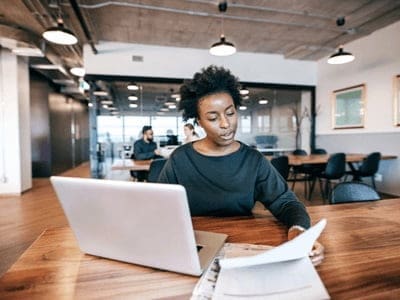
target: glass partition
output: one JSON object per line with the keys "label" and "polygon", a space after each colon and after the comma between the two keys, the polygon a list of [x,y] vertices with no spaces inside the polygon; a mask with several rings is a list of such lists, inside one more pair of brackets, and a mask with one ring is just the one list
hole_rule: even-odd
{"label": "glass partition", "polygon": [[[176,143],[181,144],[184,139],[183,129],[184,123],[180,113],[177,108],[179,104],[179,90],[182,80],[176,80],[172,82],[141,82],[137,79],[122,80],[111,79],[107,81],[93,81],[95,97],[91,96],[92,101],[96,101],[96,114],[98,147],[102,152],[102,164],[100,177],[110,177],[113,170],[113,166],[117,160],[130,160],[133,149],[134,142],[141,137],[141,130],[144,125],[152,125],[154,133],[154,138],[160,148],[166,145],[167,135],[176,136]],[[266,154],[277,155],[290,152],[297,148],[302,148],[309,152],[314,142],[313,135],[314,87],[285,86],[245,83],[249,93],[242,98],[242,105],[238,108],[239,120],[236,138]],[[134,81],[137,86],[137,90],[128,90],[127,85]],[[196,126],[196,131],[201,137],[205,136],[203,130]],[[192,125],[194,120],[189,120]]]}

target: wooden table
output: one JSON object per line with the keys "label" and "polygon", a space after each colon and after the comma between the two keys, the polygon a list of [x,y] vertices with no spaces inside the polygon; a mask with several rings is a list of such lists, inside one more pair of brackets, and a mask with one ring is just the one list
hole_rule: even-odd
{"label": "wooden table", "polygon": [[[95,299],[99,298],[110,299],[189,299],[197,278],[99,258],[81,253],[69,228],[48,229],[41,235],[0,280],[0,298],[37,299]],[[328,225],[319,240],[326,248],[324,262],[316,268],[332,299],[400,299],[400,198],[373,202],[308,207],[313,223],[324,217],[328,219]],[[273,245],[278,245],[286,240],[286,229],[281,225],[266,211],[262,211],[253,217],[218,218],[204,217],[193,218],[194,228],[229,234],[228,242],[240,242]]]}
{"label": "wooden table", "polygon": [[[290,154],[289,156],[288,154],[289,161],[289,165],[295,166],[299,166],[305,164],[322,164],[327,163],[328,160],[330,156],[329,154],[315,154],[302,156],[300,155],[294,155]],[[349,163],[353,163],[362,162],[363,160],[369,154],[357,154],[349,153],[347,154],[346,155],[346,162]],[[397,157],[398,156],[390,155],[382,155],[381,159],[383,160],[396,159]]]}
{"label": "wooden table", "polygon": [[151,162],[153,160],[142,160],[122,159],[118,159],[113,162],[113,163],[111,167],[112,170],[123,170],[142,171],[149,171]]}

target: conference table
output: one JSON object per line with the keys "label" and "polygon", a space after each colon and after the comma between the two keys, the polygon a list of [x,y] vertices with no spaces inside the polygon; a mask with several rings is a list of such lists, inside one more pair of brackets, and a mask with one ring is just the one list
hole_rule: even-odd
{"label": "conference table", "polygon": [[142,171],[149,171],[151,162],[153,160],[143,160],[123,159],[118,159],[113,162],[113,163],[111,167],[112,170],[123,170]]}
{"label": "conference table", "polygon": [[[111,168],[113,170],[121,170],[144,171],[148,171],[152,160],[144,160],[122,159],[116,159]],[[305,164],[322,164],[327,163],[330,156],[329,154],[322,154],[307,155],[303,156],[288,154],[289,161],[289,165],[294,166],[299,166]],[[346,156],[346,162],[350,165],[361,162],[366,158],[367,154],[348,153]],[[381,160],[395,159],[398,157],[394,155],[382,155]],[[266,155],[265,157],[270,160],[273,156]]]}
{"label": "conference table", "polygon": [[[322,164],[327,163],[328,160],[330,156],[330,154],[315,154],[307,155],[301,156],[303,155],[296,155],[290,154],[288,155],[287,155],[289,159],[289,165],[294,166],[299,166],[305,164]],[[353,153],[346,153],[346,161],[350,166],[350,164],[362,162],[367,156],[367,154]],[[382,155],[380,160],[384,160],[395,159],[398,157],[394,155]],[[265,156],[269,159],[271,157]]]}
{"label": "conference table", "polygon": [[[198,278],[105,259],[81,253],[69,227],[47,229],[25,252],[0,280],[0,298],[42,299],[189,299]],[[328,223],[319,240],[325,247],[325,260],[316,269],[332,299],[400,299],[400,198],[372,202],[308,207],[313,224],[322,218],[326,218]],[[286,240],[287,229],[278,222],[268,211],[260,210],[249,217],[193,217],[193,225],[195,229],[218,232],[228,234],[228,243],[248,243],[277,246]]]}

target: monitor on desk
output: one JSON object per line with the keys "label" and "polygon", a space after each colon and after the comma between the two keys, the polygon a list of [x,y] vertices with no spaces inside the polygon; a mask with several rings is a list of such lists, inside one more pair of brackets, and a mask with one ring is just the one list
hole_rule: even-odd
{"label": "monitor on desk", "polygon": [[60,202],[80,247],[83,252],[94,255],[126,262],[198,276],[205,270],[224,243],[227,235],[216,233],[193,231],[192,223],[185,190],[183,186],[170,184],[131,182],[52,176],[51,181]]}

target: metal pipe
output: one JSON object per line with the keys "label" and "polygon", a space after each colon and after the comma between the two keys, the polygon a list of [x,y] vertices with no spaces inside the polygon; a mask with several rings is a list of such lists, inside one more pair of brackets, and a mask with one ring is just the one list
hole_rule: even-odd
{"label": "metal pipe", "polygon": [[[211,17],[219,18],[222,16],[218,13],[209,13],[196,11],[192,11],[180,9],[166,7],[156,6],[134,3],[129,3],[117,1],[108,1],[104,2],[90,5],[83,4],[79,5],[81,8],[90,9],[95,9],[113,5],[114,6],[121,6],[153,10],[174,13],[190,15],[194,16]],[[313,25],[290,22],[287,22],[272,20],[261,18],[248,17],[231,15],[224,15],[224,19],[241,20],[239,21],[254,22],[265,23],[279,25],[308,28],[318,29],[322,29],[335,32],[343,32],[343,30],[339,30],[336,28],[332,28],[325,26]]]}
{"label": "metal pipe", "polygon": [[96,48],[95,47],[92,36],[90,32],[79,7],[76,1],[74,0],[69,0],[70,3],[77,17],[85,35],[91,47],[94,54],[97,54],[98,52]]}

